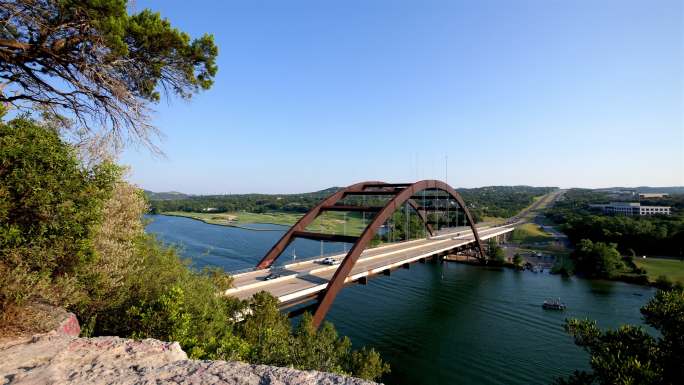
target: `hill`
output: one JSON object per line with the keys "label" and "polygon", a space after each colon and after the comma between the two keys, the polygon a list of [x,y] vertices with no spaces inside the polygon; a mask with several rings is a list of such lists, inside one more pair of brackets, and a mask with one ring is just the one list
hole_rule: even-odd
{"label": "hill", "polygon": [[147,190],[144,190],[145,195],[147,196],[149,200],[169,200],[182,199],[186,199],[193,196],[193,195],[183,193],[174,191],[166,192],[155,192]]}

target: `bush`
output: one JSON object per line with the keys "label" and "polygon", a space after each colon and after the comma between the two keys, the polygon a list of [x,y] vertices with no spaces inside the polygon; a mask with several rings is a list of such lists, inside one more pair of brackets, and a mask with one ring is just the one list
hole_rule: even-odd
{"label": "bush", "polygon": [[74,303],[83,297],[83,289],[76,278],[81,268],[95,260],[93,236],[102,218],[102,208],[106,200],[111,196],[113,181],[119,177],[120,169],[111,163],[103,163],[89,170],[80,164],[73,149],[61,141],[57,132],[26,118],[21,118],[6,122],[0,122],[0,273],[0,311],[32,301],[38,301],[61,305]]}
{"label": "bush", "polygon": [[576,271],[590,277],[603,278],[613,278],[625,267],[615,244],[608,244],[601,242],[593,242],[587,239],[582,239],[573,253],[572,257],[575,264]]}
{"label": "bush", "polygon": [[522,267],[524,261],[522,256],[518,253],[516,253],[513,258],[513,264],[517,267]]}
{"label": "bush", "polygon": [[569,377],[555,380],[555,384],[632,384],[661,385],[681,383],[684,372],[683,362],[684,358],[684,291],[680,288],[666,291],[660,290],[641,310],[646,324],[658,331],[660,336],[654,337],[643,328],[626,324],[617,329],[605,331],[599,330],[595,321],[571,319],[566,321],[565,330],[573,336],[576,344],[584,348],[590,355],[591,372],[577,371]]}
{"label": "bush", "polygon": [[178,341],[191,358],[236,360],[356,375],[368,379],[377,379],[389,369],[374,350],[352,351],[349,339],[338,336],[332,324],[326,323],[318,330],[313,329],[310,315],[305,315],[294,331],[287,317],[279,312],[276,298],[261,292],[247,303],[219,294],[231,286],[233,280],[218,268],[197,271],[178,257],[176,250],[163,244],[144,232],[142,217],[147,207],[142,191],[122,181],[123,169],[107,161],[88,168],[79,163],[74,148],[63,142],[54,130],[27,119],[17,119],[0,125],[0,308],[5,325],[21,321],[7,318],[21,315],[17,309],[35,302],[46,302],[72,310],[81,322],[83,335],[110,335]]}
{"label": "bush", "polygon": [[488,264],[495,266],[502,266],[505,262],[505,254],[503,249],[497,244],[495,240],[491,239],[488,242]]}

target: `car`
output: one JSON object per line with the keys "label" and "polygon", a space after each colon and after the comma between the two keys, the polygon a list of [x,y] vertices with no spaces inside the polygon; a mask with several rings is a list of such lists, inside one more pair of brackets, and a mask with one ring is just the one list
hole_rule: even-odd
{"label": "car", "polygon": [[335,265],[341,262],[331,257],[327,257],[322,260],[321,261],[322,264],[329,265]]}
{"label": "car", "polygon": [[267,281],[268,281],[282,277],[281,276],[281,275],[276,273],[272,273],[270,274],[263,279]]}

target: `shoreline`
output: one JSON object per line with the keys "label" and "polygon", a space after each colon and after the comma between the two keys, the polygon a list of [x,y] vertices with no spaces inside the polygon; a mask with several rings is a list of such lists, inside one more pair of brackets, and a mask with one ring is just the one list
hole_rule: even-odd
{"label": "shoreline", "polygon": [[[624,274],[611,278],[592,278],[579,274],[574,274],[566,276],[561,273],[553,273],[549,267],[549,275],[554,275],[564,277],[576,277],[580,279],[593,280],[599,280],[632,284],[640,286],[651,287],[655,289],[660,289],[656,281],[652,281],[647,278],[632,277]],[[474,266],[504,269],[503,268],[511,269],[522,272],[523,270],[520,269],[511,262],[506,262],[500,265],[487,265],[475,260],[462,259],[445,256],[444,262],[456,263]]]}
{"label": "shoreline", "polygon": [[[226,224],[218,223],[213,223],[203,219],[187,215],[182,215],[163,212],[165,213],[151,214],[152,215],[157,215],[175,217],[185,218],[202,222],[206,224],[227,227],[231,227],[254,231],[287,231],[287,229],[264,229],[251,227],[238,223],[224,223]],[[264,222],[258,222],[257,224],[262,224],[278,226],[288,226],[290,225],[283,224]]]}

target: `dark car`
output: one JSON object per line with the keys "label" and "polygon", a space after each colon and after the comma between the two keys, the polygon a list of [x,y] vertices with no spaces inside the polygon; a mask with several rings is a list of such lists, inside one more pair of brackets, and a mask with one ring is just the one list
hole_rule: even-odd
{"label": "dark car", "polygon": [[271,280],[276,279],[281,277],[281,275],[276,273],[272,273],[270,274],[263,279],[267,281]]}

